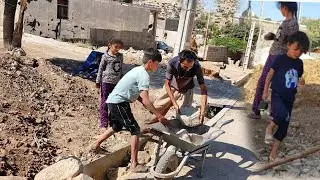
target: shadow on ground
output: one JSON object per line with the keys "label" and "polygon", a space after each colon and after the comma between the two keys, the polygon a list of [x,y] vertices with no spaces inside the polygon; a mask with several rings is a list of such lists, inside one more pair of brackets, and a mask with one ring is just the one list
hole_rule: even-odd
{"label": "shadow on ground", "polygon": [[[251,171],[247,170],[246,168],[253,166],[258,159],[254,153],[247,149],[236,145],[220,142],[213,141],[211,145],[210,149],[207,155],[212,155],[212,157],[206,157],[204,168],[202,180],[212,179],[219,180],[242,180],[247,179],[251,175],[252,175]],[[182,177],[177,178],[179,179],[198,179],[197,174],[197,168],[194,168]],[[194,161],[190,161],[189,166],[199,167],[199,165]]]}

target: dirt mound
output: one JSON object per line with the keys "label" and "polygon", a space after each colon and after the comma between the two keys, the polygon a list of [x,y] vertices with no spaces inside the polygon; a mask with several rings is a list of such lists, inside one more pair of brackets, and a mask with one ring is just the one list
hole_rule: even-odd
{"label": "dirt mound", "polygon": [[[86,117],[97,117],[98,102],[96,93],[90,92],[85,84],[78,83],[77,79],[69,76],[46,60],[36,60],[25,57],[21,58],[16,58],[0,52],[0,100],[1,98],[0,108],[0,175],[14,175],[25,176],[31,178],[44,167],[53,163],[58,155],[68,154],[65,148],[59,144],[59,140],[54,140],[50,137],[58,130],[52,123],[64,117],[73,117],[77,114],[81,115],[86,114]],[[66,127],[59,130],[65,131]],[[94,120],[90,124],[96,124]],[[60,137],[61,141],[66,138]],[[67,141],[71,141],[69,137]]]}
{"label": "dirt mound", "polygon": [[[304,74],[303,76],[307,84],[303,87],[298,89],[297,98],[295,103],[295,107],[319,107],[320,105],[320,99],[318,98],[320,94],[320,74],[319,70],[320,66],[320,61],[312,60],[304,60]],[[263,67],[264,66],[258,66],[254,71],[250,79],[246,85],[245,86],[245,100],[250,103],[253,101],[254,95],[259,77],[260,77]]]}
{"label": "dirt mound", "polygon": [[[288,134],[280,150],[279,158],[282,158],[300,152],[317,144],[319,144],[320,134],[319,132],[320,122],[317,120],[320,114],[320,99],[318,98],[320,94],[320,75],[319,71],[320,65],[320,61],[310,60],[304,60],[304,76],[306,83],[306,85],[299,89],[297,94],[289,129],[288,130]],[[302,179],[302,177],[319,177],[319,173],[317,170],[320,161],[318,152],[300,160],[299,159],[289,163],[282,167],[283,171],[277,172],[270,170],[267,174],[274,176],[275,174],[284,176],[290,174]],[[259,156],[263,161],[267,161],[271,149],[264,144],[264,133],[268,122],[263,120],[259,121],[254,120],[251,124],[251,128],[254,129],[254,137],[253,141],[256,146]],[[258,80],[262,70],[262,66],[258,66],[254,71],[251,78],[245,86],[245,101],[251,104],[252,103]]]}

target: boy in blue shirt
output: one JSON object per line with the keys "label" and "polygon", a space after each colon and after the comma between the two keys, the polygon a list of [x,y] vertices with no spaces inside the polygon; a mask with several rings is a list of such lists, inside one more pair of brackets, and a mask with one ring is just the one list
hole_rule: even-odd
{"label": "boy in blue shirt", "polygon": [[151,102],[149,98],[149,94],[150,78],[148,72],[155,72],[158,67],[158,63],[162,61],[162,57],[159,51],[153,48],[150,48],[144,51],[143,61],[143,65],[134,68],[124,75],[121,79],[117,84],[114,89],[110,94],[106,102],[108,106],[110,118],[110,128],[103,133],[98,138],[94,143],[91,148],[96,151],[100,149],[100,145],[103,141],[107,139],[116,132],[121,131],[123,127],[131,133],[131,165],[130,170],[133,172],[144,172],[148,170],[146,167],[139,165],[137,159],[139,140],[138,135],[141,133],[140,128],[131,111],[130,104],[136,100],[140,101],[144,106],[147,109],[157,116],[158,121],[167,126],[169,123],[167,119],[159,112],[155,108]]}
{"label": "boy in blue shirt", "polygon": [[[287,54],[281,55],[278,56],[272,65],[266,79],[263,95],[263,100],[267,100],[269,93],[269,87],[271,82],[272,95],[271,93],[271,105],[272,119],[266,129],[265,142],[268,144],[272,144],[272,149],[268,159],[273,162],[277,157],[279,147],[282,140],[286,137],[289,124],[291,117],[292,108],[295,100],[295,96],[297,91],[297,87],[305,84],[303,77],[302,79],[303,71],[303,62],[299,57],[304,53],[308,51],[310,42],[307,36],[304,32],[298,31],[289,37],[287,40],[288,51]],[[272,136],[274,130],[277,125],[278,128]]]}

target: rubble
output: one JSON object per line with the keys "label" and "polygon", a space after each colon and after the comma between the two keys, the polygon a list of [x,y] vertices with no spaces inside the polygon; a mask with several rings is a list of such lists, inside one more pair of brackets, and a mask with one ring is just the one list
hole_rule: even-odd
{"label": "rubble", "polygon": [[35,180],[42,180],[46,179],[47,180],[51,180],[66,179],[76,177],[83,171],[83,166],[80,160],[74,157],[70,157],[65,159],[64,159],[42,170],[35,176]]}
{"label": "rubble", "polygon": [[[43,59],[34,59],[26,57],[16,57],[2,52],[0,55],[0,99],[5,100],[0,103],[0,145],[1,149],[0,158],[0,175],[4,176],[13,175],[20,175],[28,178],[32,178],[43,168],[55,162],[57,154],[67,154],[62,146],[57,144],[57,139],[52,138],[52,123],[62,117],[66,116],[69,110],[74,113],[80,105],[84,106],[82,113],[88,113],[92,117],[98,116],[94,113],[98,106],[98,101],[94,94],[90,94],[86,88],[81,84],[76,84],[75,80],[67,76],[60,70]],[[58,81],[58,77],[54,76],[55,72],[59,74],[60,86],[54,86],[53,82]],[[51,66],[53,71],[46,69]],[[69,85],[61,85],[64,83]]]}

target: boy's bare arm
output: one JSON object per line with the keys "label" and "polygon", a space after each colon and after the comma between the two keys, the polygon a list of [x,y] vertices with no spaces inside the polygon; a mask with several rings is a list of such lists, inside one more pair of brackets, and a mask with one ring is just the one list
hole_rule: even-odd
{"label": "boy's bare arm", "polygon": [[150,100],[148,91],[143,90],[142,92],[141,90],[140,97],[142,99],[137,99],[143,104],[146,109],[147,109],[155,115],[159,121],[160,122],[165,125],[168,125],[169,123],[167,119],[161,114],[157,111]]}
{"label": "boy's bare arm", "polygon": [[205,84],[204,83],[200,85],[200,88],[202,97],[201,102],[200,117],[200,123],[202,124],[204,120],[204,116],[206,108],[207,102],[207,89]]}
{"label": "boy's bare arm", "polygon": [[272,77],[273,77],[274,73],[274,69],[271,68],[268,73],[265,81],[264,90],[262,98],[263,100],[267,100],[267,99],[269,95],[269,89]]}
{"label": "boy's bare arm", "polygon": [[174,96],[171,90],[170,84],[170,80],[167,80],[166,78],[165,83],[165,88],[168,95],[174,107],[179,114],[181,114],[179,108],[179,107],[175,99],[174,100]]}

